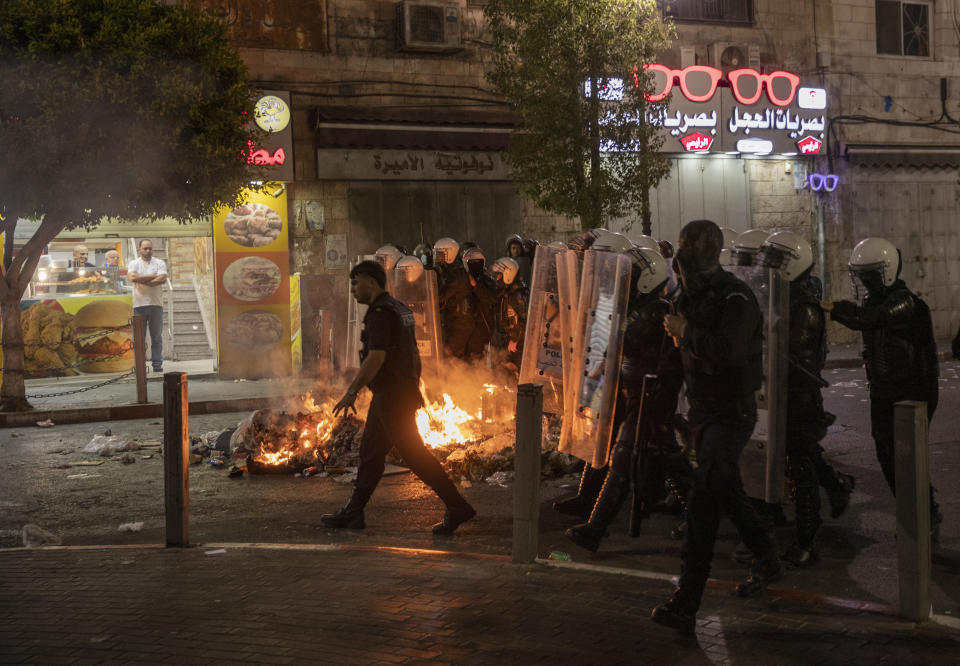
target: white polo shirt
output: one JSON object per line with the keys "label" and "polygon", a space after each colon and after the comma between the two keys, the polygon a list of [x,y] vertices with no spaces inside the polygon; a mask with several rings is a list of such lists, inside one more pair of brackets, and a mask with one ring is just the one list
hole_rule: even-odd
{"label": "white polo shirt", "polygon": [[[133,307],[137,307],[153,305],[163,306],[162,292],[162,284],[154,286],[133,282]],[[127,264],[128,273],[134,272],[141,276],[167,274],[167,268],[165,262],[154,257],[147,263],[141,256]]]}

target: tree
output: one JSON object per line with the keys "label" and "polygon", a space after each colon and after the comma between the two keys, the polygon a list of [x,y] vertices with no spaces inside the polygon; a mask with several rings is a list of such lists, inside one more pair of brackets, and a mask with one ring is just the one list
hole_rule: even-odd
{"label": "tree", "polygon": [[0,311],[4,357],[0,410],[29,409],[23,382],[24,355],[19,302],[36,268],[43,248],[65,228],[90,227],[104,217],[135,219],[169,216],[181,221],[209,214],[220,204],[235,205],[252,176],[239,154],[249,141],[261,138],[245,122],[253,111],[247,71],[236,52],[225,40],[224,26],[191,3],[160,4],[155,0],[3,0],[0,4],[0,140],[6,154],[0,169],[0,230],[11,236],[18,217],[42,220],[37,230],[4,271],[0,286]]}
{"label": "tree", "polygon": [[493,39],[493,63],[487,79],[510,101],[517,115],[518,132],[513,135],[505,157],[521,193],[543,209],[559,214],[580,217],[582,228],[598,227],[611,218],[640,207],[649,225],[648,191],[668,172],[668,161],[656,152],[663,140],[656,127],[645,121],[645,113],[658,114],[662,107],[644,100],[644,92],[651,92],[651,77],[642,70],[667,46],[673,28],[661,20],[655,0],[490,0],[485,8]]}

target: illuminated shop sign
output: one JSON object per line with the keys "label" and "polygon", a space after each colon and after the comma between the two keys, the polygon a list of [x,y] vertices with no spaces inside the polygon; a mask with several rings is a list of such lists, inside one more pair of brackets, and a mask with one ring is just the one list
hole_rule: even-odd
{"label": "illuminated shop sign", "polygon": [[807,184],[813,191],[820,191],[824,190],[828,192],[834,191],[837,187],[839,183],[839,176],[834,174],[828,174],[810,173],[807,178]]}
{"label": "illuminated shop sign", "polygon": [[270,180],[285,182],[294,181],[292,150],[292,131],[290,101],[290,93],[285,91],[266,91],[255,100],[252,124],[267,133],[258,145],[248,141],[247,148],[240,150],[240,158],[250,165],[259,167]]}
{"label": "illuminated shop sign", "polygon": [[[821,152],[826,124],[826,92],[823,88],[801,87],[799,75],[784,71],[763,73],[750,69],[739,69],[724,73],[716,68],[700,65],[677,69],[656,64],[644,66],[644,70],[653,76],[653,90],[645,95],[647,100],[667,104],[660,112],[648,111],[641,121],[664,128],[666,135],[660,152],[740,152],[814,155]],[[635,75],[634,81],[615,78],[601,79],[597,95],[604,101],[622,101],[627,85],[640,85]],[[611,113],[600,124],[622,120]],[[590,84],[586,83],[583,92],[590,95]]]}

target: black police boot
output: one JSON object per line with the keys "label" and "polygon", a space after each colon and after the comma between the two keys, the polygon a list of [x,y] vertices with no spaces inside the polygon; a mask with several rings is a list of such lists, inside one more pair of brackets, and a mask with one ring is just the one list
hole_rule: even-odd
{"label": "black police boot", "polygon": [[686,517],[690,483],[688,478],[682,474],[676,474],[668,472],[665,480],[667,489],[675,498],[681,510],[681,516],[685,519],[670,531],[670,538],[674,540],[684,540],[686,532]]}
{"label": "black police boot", "polygon": [[678,588],[669,600],[654,608],[651,614],[651,620],[656,623],[673,629],[684,635],[690,636],[694,635],[696,626],[696,607],[683,601]]}
{"label": "black police boot", "polygon": [[855,478],[851,475],[838,472],[834,472],[834,482],[825,488],[831,508],[831,518],[838,518],[845,512],[849,505],[851,493],[855,487]]}
{"label": "black police boot", "polygon": [[355,508],[350,502],[348,504],[332,514],[325,514],[321,516],[321,521],[323,525],[329,528],[338,528],[361,529],[365,529],[365,523],[363,510],[359,508]]}
{"label": "black police boot", "polygon": [[442,521],[432,526],[432,533],[435,535],[452,535],[462,523],[466,522],[475,517],[476,513],[475,509],[469,504],[465,502],[463,504],[459,504],[448,507],[443,517]]}
{"label": "black police boot", "polygon": [[564,534],[578,545],[592,552],[596,552],[610,525],[619,511],[630,489],[630,479],[613,471],[608,475],[588,521],[566,530]]}
{"label": "black police boot", "polygon": [[772,552],[762,559],[755,559],[751,565],[749,574],[745,582],[740,584],[736,588],[737,595],[741,597],[752,597],[758,594],[770,583],[781,579],[784,574],[784,568],[776,553]]}
{"label": "black police boot", "polygon": [[555,501],[553,507],[557,512],[587,520],[592,512],[593,507],[607,474],[607,467],[596,468],[586,463],[583,469],[577,494]]}

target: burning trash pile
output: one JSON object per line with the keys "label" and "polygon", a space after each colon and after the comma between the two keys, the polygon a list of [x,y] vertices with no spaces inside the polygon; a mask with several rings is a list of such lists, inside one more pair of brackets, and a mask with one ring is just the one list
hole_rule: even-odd
{"label": "burning trash pile", "polygon": [[[417,412],[416,419],[421,436],[454,480],[476,481],[486,479],[499,472],[513,471],[515,387],[494,383],[485,368],[471,371],[455,386],[445,386],[441,392],[422,384],[426,405]],[[355,415],[332,416],[337,398],[328,397],[318,402],[313,393],[306,393],[286,411],[264,409],[255,411],[240,423],[228,440],[233,462],[245,460],[248,473],[300,473],[306,476],[323,473],[338,474],[358,465],[360,442],[364,424],[362,419]],[[543,453],[542,468],[546,476],[560,476],[573,470],[579,461],[555,450],[560,425],[544,422],[548,450]],[[357,400],[357,414],[365,415],[371,397],[365,391]],[[394,451],[388,458],[390,462],[403,464]]]}

